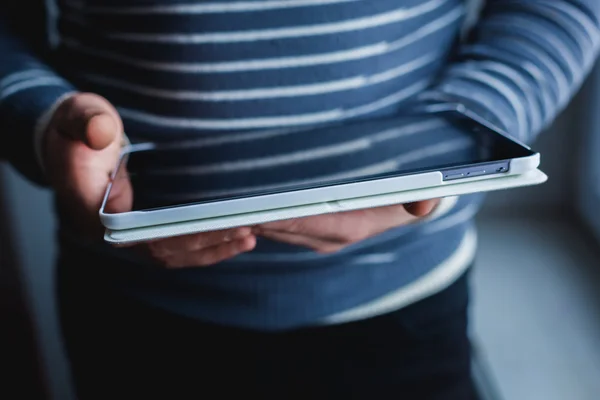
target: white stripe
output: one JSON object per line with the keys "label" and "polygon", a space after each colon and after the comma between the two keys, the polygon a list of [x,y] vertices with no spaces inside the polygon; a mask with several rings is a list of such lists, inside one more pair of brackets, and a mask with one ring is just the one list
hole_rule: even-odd
{"label": "white stripe", "polygon": [[144,174],[173,175],[189,174],[200,175],[214,173],[221,173],[262,168],[266,168],[309,161],[352,153],[371,148],[373,144],[404,137],[444,126],[443,122],[439,120],[432,120],[413,124],[398,128],[389,129],[363,138],[305,150],[275,156],[250,159],[199,166],[180,167],[160,169],[148,169]]}
{"label": "white stripe", "polygon": [[343,114],[342,119],[358,117],[369,114],[380,110],[392,105],[397,104],[415,95],[428,87],[430,83],[430,79],[424,79],[391,95],[369,104],[346,110]]}
{"label": "white stripe", "polygon": [[292,97],[320,95],[358,89],[383,83],[400,77],[408,73],[415,72],[439,59],[442,54],[436,53],[430,53],[409,62],[380,73],[369,76],[357,76],[340,80],[303,85],[291,86],[279,86],[268,88],[260,88],[224,91],[190,91],[168,90],[134,84],[119,80],[97,75],[86,74],[80,75],[83,79],[96,84],[112,87],[155,98],[161,98],[182,101],[210,101],[214,102],[229,101],[241,101]]}
{"label": "white stripe", "polygon": [[418,82],[382,99],[369,104],[350,109],[334,109],[320,112],[287,116],[220,119],[199,119],[170,117],[152,114],[124,108],[119,108],[119,112],[123,118],[151,125],[175,129],[204,129],[215,130],[256,129],[319,124],[365,115],[377,111],[411,97],[428,86],[430,80],[426,79]]}
{"label": "white stripe", "polygon": [[573,77],[576,84],[582,77],[577,75],[577,73],[580,69],[578,63],[570,49],[561,41],[556,38],[552,33],[547,31],[541,24],[532,24],[536,27],[532,27],[531,21],[521,17],[511,16],[510,18],[506,17],[496,17],[494,21],[489,21],[489,25],[494,25],[500,28],[505,32],[510,31],[511,27],[518,26],[518,28],[527,31],[530,35],[538,38],[545,42],[546,46],[558,50],[559,55],[558,56],[566,62],[570,73]]}
{"label": "white stripe", "polygon": [[555,60],[546,53],[539,49],[537,44],[527,41],[522,38],[519,39],[515,38],[505,38],[506,44],[512,43],[514,45],[521,46],[522,50],[537,59],[538,62],[547,68],[558,86],[559,94],[558,104],[560,108],[570,100],[570,86],[565,76],[560,67]]}
{"label": "white stripe", "polygon": [[[478,56],[483,55],[491,59],[500,59],[499,63],[510,63],[517,64],[533,79],[540,90],[543,104],[544,115],[547,115],[553,107],[554,98],[558,99],[559,94],[554,92],[546,77],[541,69],[530,61],[521,57],[501,51],[488,45],[480,44],[465,46],[461,52],[473,58],[472,55]],[[513,60],[507,62],[502,59],[506,57],[515,57],[519,59],[515,61]]]}
{"label": "white stripe", "polygon": [[[490,98],[480,91],[466,89],[460,82],[449,81],[439,86],[437,91],[431,91],[423,93],[420,97],[423,100],[438,101],[442,103],[459,103],[467,101],[475,103],[484,109],[497,120],[501,122],[505,122],[506,117],[499,114],[500,111],[490,103]],[[503,127],[498,128],[505,129],[511,125],[506,125]],[[490,119],[484,115],[483,119]]]}
{"label": "white stripe", "polygon": [[441,291],[449,286],[459,278],[467,269],[474,260],[477,247],[477,234],[472,228],[466,234],[454,254],[430,272],[413,282],[366,304],[335,314],[324,319],[323,324],[337,324],[364,319],[388,313],[400,309]]}
{"label": "white stripe", "polygon": [[387,54],[414,43],[448,26],[459,19],[463,14],[463,8],[459,6],[442,17],[428,23],[402,38],[392,42],[382,42],[346,50],[327,53],[290,57],[273,58],[211,63],[192,63],[158,62],[131,57],[127,55],[87,47],[72,38],[62,38],[62,44],[71,49],[86,54],[145,69],[172,72],[195,73],[222,73],[302,67],[345,62],[364,59]]}
{"label": "white stripe", "polygon": [[[579,47],[583,55],[585,53],[582,41],[587,41],[589,45],[594,46],[597,41],[597,37],[591,37],[585,27],[577,21],[574,21],[566,15],[554,9],[546,7],[542,4],[523,4],[522,7],[540,15],[541,15],[550,20],[567,33]],[[573,24],[577,26],[580,30],[574,29]]]}
{"label": "white stripe", "polygon": [[[498,128],[506,130],[513,125],[512,120],[507,125],[506,120],[506,115],[502,114],[500,109],[496,105],[491,102],[492,98],[481,90],[474,90],[471,88],[466,88],[461,84],[465,81],[449,81],[440,86],[439,89],[444,95],[449,95],[454,101],[458,100],[458,103],[465,102],[472,102],[476,104],[486,111],[486,114],[492,115],[497,121],[504,123],[504,126]],[[432,93],[422,98],[435,100],[437,93]],[[490,118],[486,115],[482,115],[480,116],[487,120]],[[440,96],[442,100],[447,101],[444,96]]]}
{"label": "white stripe", "polygon": [[80,1],[67,1],[65,5],[88,13],[121,14],[136,14],[140,15],[151,14],[197,14],[220,13],[227,13],[284,9],[306,7],[333,4],[356,2],[361,0],[274,0],[270,1],[241,1],[227,2],[229,1],[211,3],[209,2],[203,2],[199,4],[179,4],[153,5],[127,6],[121,7],[99,6],[88,5]]}
{"label": "white stripe", "polygon": [[8,75],[1,80],[0,81],[0,90],[18,81],[33,78],[44,76],[53,76],[48,70],[40,69],[33,69],[31,70],[27,70],[14,73]]}
{"label": "white stripe", "polygon": [[472,219],[477,213],[479,209],[479,205],[475,203],[471,203],[466,206],[460,210],[452,214],[436,220],[423,227],[422,233],[427,235],[439,232],[456,226],[466,222]]}
{"label": "white stripe", "polygon": [[[126,41],[158,43],[185,44],[220,43],[249,42],[263,40],[308,37],[313,36],[335,34],[363,30],[392,24],[407,20],[437,9],[449,0],[429,0],[412,8],[403,7],[392,11],[365,17],[330,23],[259,30],[253,30],[226,32],[219,32],[192,34],[161,34],[139,33],[107,33],[107,37],[114,39]],[[85,24],[84,20],[72,15],[64,15],[66,19],[78,24]]]}
{"label": "white stripe", "polygon": [[[537,132],[542,126],[542,117],[541,112],[538,106],[536,98],[529,83],[514,69],[505,64],[494,61],[480,61],[473,65],[481,67],[485,70],[491,71],[503,76],[509,81],[516,85],[523,93],[529,105],[529,111],[528,115],[532,118],[532,125],[529,129],[529,131]],[[542,90],[542,88],[537,88],[537,90]]]}
{"label": "white stripe", "polygon": [[355,258],[350,261],[351,264],[379,264],[392,263],[397,260],[397,255],[394,253],[381,253],[379,254],[371,254],[360,256]]}
{"label": "white stripe", "polygon": [[549,1],[545,0],[541,0],[541,6],[552,8],[570,16],[574,21],[580,24],[583,29],[587,32],[589,38],[592,43],[597,44],[600,40],[600,27],[596,26],[590,16],[586,14],[578,8],[574,6],[553,0]]}
{"label": "white stripe", "polygon": [[445,27],[455,22],[463,16],[465,12],[463,5],[459,5],[443,16],[424,25],[413,32],[400,39],[390,43],[390,51],[397,50],[424,38],[429,35],[436,32]]}
{"label": "white stripe", "polygon": [[275,117],[262,117],[230,119],[213,119],[183,118],[163,116],[120,107],[118,110],[122,118],[128,119],[150,125],[174,129],[228,130],[247,129],[255,129],[291,126],[309,125],[335,121],[343,118],[343,110],[339,109],[330,110],[314,113]]}
{"label": "white stripe", "polygon": [[63,79],[56,77],[41,77],[20,82],[10,85],[0,92],[0,100],[3,100],[10,96],[25,90],[38,87],[51,86],[61,86],[67,84]]}
{"label": "white stripe", "polygon": [[[576,70],[582,74],[575,77],[575,86],[579,86],[595,63],[598,49],[600,49],[600,30],[594,29],[590,19],[581,12],[577,12],[573,13],[573,8],[570,8],[557,11],[557,8],[548,7],[548,4],[525,5],[525,7],[532,9],[550,19],[565,31],[573,40],[577,45],[583,58],[583,68]],[[571,24],[563,23],[562,17],[567,18],[567,15],[573,18],[578,18],[574,20],[571,18]],[[573,28],[572,24],[576,25],[584,31],[584,33]],[[591,48],[582,43],[586,39]],[[568,47],[561,47],[561,51],[566,52]]]}
{"label": "white stripe", "polygon": [[529,131],[528,122],[526,117],[524,108],[521,105],[520,98],[510,87],[500,80],[483,71],[479,71],[460,69],[455,69],[447,71],[451,76],[464,78],[478,82],[493,89],[507,100],[511,105],[517,118],[518,138],[525,138],[525,136]]}
{"label": "white stripe", "polygon": [[295,128],[251,132],[233,133],[225,135],[220,134],[215,136],[211,136],[184,140],[177,140],[176,142],[158,143],[153,142],[154,148],[167,149],[188,149],[193,147],[202,148],[234,143],[239,143],[258,140],[268,139],[274,137],[303,132],[309,129],[309,127]]}
{"label": "white stripe", "polygon": [[65,38],[61,41],[65,46],[82,53],[146,69],[171,72],[194,73],[223,73],[301,67],[335,63],[362,59],[384,54],[389,51],[389,46],[385,41],[371,45],[335,52],[303,56],[259,59],[253,59],[238,61],[207,63],[189,63],[159,62],[130,57],[124,54],[115,53],[86,47],[71,38]]}
{"label": "white stripe", "polygon": [[431,53],[427,53],[422,56],[418,57],[411,61],[386,71],[367,77],[365,83],[361,86],[368,86],[383,83],[395,79],[408,73],[413,72],[430,64],[433,62],[442,58],[443,54],[439,52],[433,52]]}
{"label": "white stripe", "polygon": [[274,184],[246,187],[240,187],[233,189],[218,190],[195,192],[189,192],[180,194],[164,193],[156,193],[156,197],[162,197],[180,201],[188,199],[198,200],[203,198],[212,197],[228,197],[240,194],[244,194],[272,190],[282,190],[299,186],[332,182],[393,172],[397,171],[402,165],[417,161],[421,161],[427,158],[437,156],[466,148],[472,144],[470,140],[461,138],[432,145],[408,152],[400,156],[356,169],[318,177]]}

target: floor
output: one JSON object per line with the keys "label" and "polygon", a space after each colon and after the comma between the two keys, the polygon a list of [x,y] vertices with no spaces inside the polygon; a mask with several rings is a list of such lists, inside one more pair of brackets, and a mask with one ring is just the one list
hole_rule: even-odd
{"label": "floor", "polygon": [[595,400],[600,398],[600,304],[600,253],[589,236],[580,229],[561,218],[526,218],[502,215],[481,217],[479,221],[480,243],[479,261],[473,276],[473,331],[488,380],[494,385],[495,391],[490,400]]}

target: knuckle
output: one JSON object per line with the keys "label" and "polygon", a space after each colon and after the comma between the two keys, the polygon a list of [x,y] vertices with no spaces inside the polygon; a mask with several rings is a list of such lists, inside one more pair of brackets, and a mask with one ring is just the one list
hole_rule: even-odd
{"label": "knuckle", "polygon": [[72,118],[75,115],[79,114],[83,110],[88,109],[90,105],[90,101],[98,101],[99,96],[89,93],[78,93],[65,99],[61,106],[66,110],[68,116]]}
{"label": "knuckle", "polygon": [[191,241],[186,244],[185,248],[187,252],[196,252],[201,251],[204,247],[203,242],[199,240],[194,240],[196,241]]}
{"label": "knuckle", "polygon": [[212,238],[204,235],[200,236],[196,236],[190,239],[186,244],[186,249],[191,252],[200,252],[212,246],[212,245],[219,244],[221,239],[216,237]]}
{"label": "knuckle", "polygon": [[292,219],[288,221],[287,222],[287,231],[295,233],[299,233],[303,232],[305,225],[302,219]]}

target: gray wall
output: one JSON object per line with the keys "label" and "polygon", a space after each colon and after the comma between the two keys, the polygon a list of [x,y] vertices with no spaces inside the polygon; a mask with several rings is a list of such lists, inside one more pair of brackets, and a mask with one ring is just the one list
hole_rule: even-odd
{"label": "gray wall", "polygon": [[598,207],[600,203],[600,64],[598,64],[595,70],[590,83],[584,93],[584,98],[582,104],[582,115],[581,119],[582,127],[582,157],[578,164],[581,170],[581,178],[577,180],[579,184],[578,193],[579,198],[578,204],[580,213],[583,215],[584,219],[595,234],[599,242],[600,240],[600,212],[598,212]]}
{"label": "gray wall", "polygon": [[10,215],[9,230],[14,236],[13,242],[17,247],[16,252],[23,267],[25,292],[29,294],[31,311],[41,333],[38,338],[42,352],[42,361],[49,375],[49,384],[55,400],[69,400],[73,398],[70,391],[69,378],[62,349],[59,338],[55,303],[53,293],[54,287],[53,268],[56,251],[53,238],[55,222],[51,209],[51,197],[48,191],[37,188],[20,177],[7,165],[0,163],[0,173],[4,187],[0,187],[0,193],[4,198]]}

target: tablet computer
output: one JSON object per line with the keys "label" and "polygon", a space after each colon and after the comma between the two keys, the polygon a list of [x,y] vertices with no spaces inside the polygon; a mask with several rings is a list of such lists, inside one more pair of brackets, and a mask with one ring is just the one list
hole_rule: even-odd
{"label": "tablet computer", "polygon": [[[191,153],[193,149],[153,144],[139,144],[125,147],[106,192],[100,211],[101,221],[107,229],[107,241],[116,240],[117,232],[123,234],[127,231],[172,226],[177,226],[187,233],[193,231],[218,229],[289,218],[393,204],[397,202],[409,202],[429,198],[509,188],[540,183],[545,180],[545,175],[537,170],[540,162],[540,155],[477,117],[458,108],[451,111],[443,111],[438,113],[458,127],[461,132],[467,132],[476,142],[476,151],[465,157],[455,160],[446,159],[437,166],[435,162],[406,169],[401,166],[388,172],[372,174],[367,173],[357,177],[316,180],[251,190],[233,195],[211,195],[186,198],[175,201],[167,196],[161,197],[135,199],[136,188],[142,180],[146,186],[153,184],[143,177],[143,166],[157,157],[175,158]],[[124,213],[111,213],[106,210],[107,199],[125,183],[133,186],[134,198],[132,210]]]}

